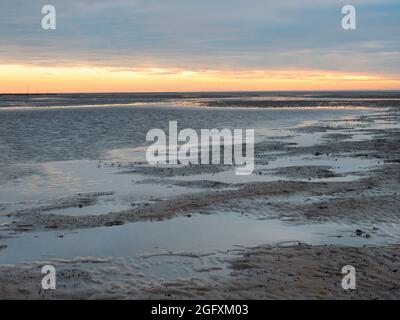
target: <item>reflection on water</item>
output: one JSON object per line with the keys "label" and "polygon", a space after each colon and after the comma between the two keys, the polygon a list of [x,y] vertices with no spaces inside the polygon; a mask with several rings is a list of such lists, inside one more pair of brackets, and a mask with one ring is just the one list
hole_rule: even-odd
{"label": "reflection on water", "polygon": [[[392,238],[388,236],[398,237],[398,230],[390,226],[379,226],[387,229],[388,238],[372,237],[368,239],[356,236],[354,226],[344,225],[334,223],[303,225],[292,225],[275,219],[259,220],[235,214],[215,214],[213,215],[195,215],[190,217],[180,217],[165,221],[138,222],[120,226],[78,230],[74,232],[67,231],[26,233],[18,237],[6,240],[7,250],[0,251],[0,263],[13,263],[63,257],[67,259],[79,256],[125,256],[129,257],[142,254],[154,254],[166,252],[211,252],[222,250],[232,249],[238,246],[253,246],[265,244],[286,245],[290,243],[303,242],[310,244],[336,244],[359,245],[390,242]],[[369,231],[373,226],[366,226],[364,230]]]}

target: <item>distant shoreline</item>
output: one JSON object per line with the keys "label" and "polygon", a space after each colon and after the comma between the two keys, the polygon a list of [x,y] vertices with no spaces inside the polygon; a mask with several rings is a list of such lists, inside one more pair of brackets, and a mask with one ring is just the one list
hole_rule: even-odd
{"label": "distant shoreline", "polygon": [[44,96],[59,95],[75,95],[79,94],[86,95],[120,95],[120,94],[137,95],[195,95],[199,94],[204,95],[204,94],[217,95],[221,94],[226,95],[233,95],[237,94],[241,95],[256,94],[289,94],[312,93],[318,94],[331,93],[341,94],[346,93],[358,94],[385,93],[393,93],[400,94],[400,89],[376,90],[364,90],[359,90],[289,90],[255,91],[173,91],[169,92],[163,91],[152,91],[144,92],[140,91],[136,92],[133,91],[121,92],[61,92],[43,93],[45,92],[37,93],[29,93],[29,95],[25,92],[26,93],[0,93],[0,97],[5,96],[39,96],[44,95]]}

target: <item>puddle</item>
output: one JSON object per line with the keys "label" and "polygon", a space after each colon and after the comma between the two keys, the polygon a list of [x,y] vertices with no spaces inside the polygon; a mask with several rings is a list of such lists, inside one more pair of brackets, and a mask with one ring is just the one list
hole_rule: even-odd
{"label": "puddle", "polygon": [[[254,246],[264,244],[284,244],[302,242],[315,245],[325,244],[361,245],[379,243],[391,240],[373,236],[369,239],[355,236],[356,227],[334,223],[303,225],[292,225],[277,219],[258,220],[235,214],[217,214],[213,215],[194,215],[190,218],[186,217],[180,217],[166,221],[138,222],[120,226],[78,230],[74,232],[64,231],[25,233],[15,238],[8,239],[4,242],[9,248],[0,252],[0,264],[17,263],[27,261],[35,261],[62,257],[68,259],[80,256],[98,256],[129,257],[145,254],[156,254],[168,252],[211,252],[232,249],[238,246]],[[390,232],[384,233],[398,237],[398,226],[389,226]]]}
{"label": "puddle", "polygon": [[295,134],[297,135],[286,139],[281,140],[283,141],[291,143],[295,143],[297,144],[289,147],[293,148],[300,147],[305,147],[320,144],[324,143],[323,142],[323,137],[326,133],[321,132],[323,133],[312,133],[314,134],[307,133]]}
{"label": "puddle", "polygon": [[81,207],[75,207],[67,208],[45,211],[44,214],[48,214],[63,215],[72,216],[95,215],[99,215],[106,214],[112,212],[122,211],[131,208],[130,204],[125,202],[112,200],[106,201],[102,200],[98,200],[95,204]]}
{"label": "puddle", "polygon": [[352,137],[343,140],[357,142],[372,140],[374,138],[371,135],[367,134],[353,134]]}
{"label": "puddle", "polygon": [[374,125],[373,124],[374,129],[384,130],[395,129],[400,129],[400,123],[396,121],[380,120],[375,120]]}
{"label": "puddle", "polygon": [[[286,167],[297,166],[329,166],[334,173],[346,175],[341,177],[324,178],[320,179],[313,178],[312,181],[353,181],[359,179],[360,177],[351,173],[362,172],[383,163],[379,160],[348,157],[340,157],[334,158],[323,155],[317,157],[289,156],[280,157],[276,160],[270,161],[268,165],[257,165],[253,174],[246,176],[240,176],[235,174],[235,170],[225,171],[213,174],[204,174],[188,176],[177,176],[170,178],[173,180],[182,181],[199,180],[204,180],[235,184],[257,182],[269,182],[282,180],[293,181],[309,181],[309,178],[299,178],[277,175],[267,171],[270,170]],[[257,172],[262,172],[261,176]]]}
{"label": "puddle", "polygon": [[100,164],[96,161],[67,161],[65,162],[50,162],[42,164],[42,170],[45,174],[32,176],[25,178],[22,183],[9,184],[1,188],[0,198],[0,202],[8,207],[12,207],[13,203],[55,199],[79,193],[102,192],[115,192],[113,199],[120,200],[150,200],[154,198],[165,198],[194,191],[183,187],[175,186],[171,188],[167,185],[136,183],[143,180],[143,176],[135,174],[123,174],[118,172],[118,168],[111,168]]}
{"label": "puddle", "polygon": [[269,164],[264,168],[269,169],[275,169],[283,167],[296,166],[330,166],[335,173],[342,174],[361,171],[369,169],[382,163],[381,161],[374,159],[367,159],[342,156],[338,157],[333,157],[324,155],[320,155],[322,156],[314,157],[295,156],[283,157],[269,162]]}

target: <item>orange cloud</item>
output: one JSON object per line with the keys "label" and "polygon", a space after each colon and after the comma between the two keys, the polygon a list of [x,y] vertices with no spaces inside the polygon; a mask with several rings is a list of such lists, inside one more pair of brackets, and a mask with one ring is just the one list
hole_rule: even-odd
{"label": "orange cloud", "polygon": [[28,83],[31,93],[82,92],[152,92],[185,91],[220,91],[305,90],[359,90],[400,89],[400,79],[391,78],[381,75],[335,72],[316,70],[274,70],[270,71],[258,70],[191,70],[152,68],[130,70],[114,68],[82,66],[76,67],[44,67],[20,65],[0,65],[0,93],[25,93]]}

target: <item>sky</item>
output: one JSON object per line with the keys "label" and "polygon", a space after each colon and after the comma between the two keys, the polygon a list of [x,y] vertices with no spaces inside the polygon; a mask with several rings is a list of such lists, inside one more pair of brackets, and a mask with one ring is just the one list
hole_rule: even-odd
{"label": "sky", "polygon": [[[0,0],[0,93],[25,93],[28,85],[30,92],[117,92],[271,90],[313,90],[400,89],[400,0],[394,0],[198,0]],[[343,5],[354,5],[357,13],[357,30],[344,30],[341,25]],[[56,8],[57,30],[42,30],[42,6],[51,4]]]}

